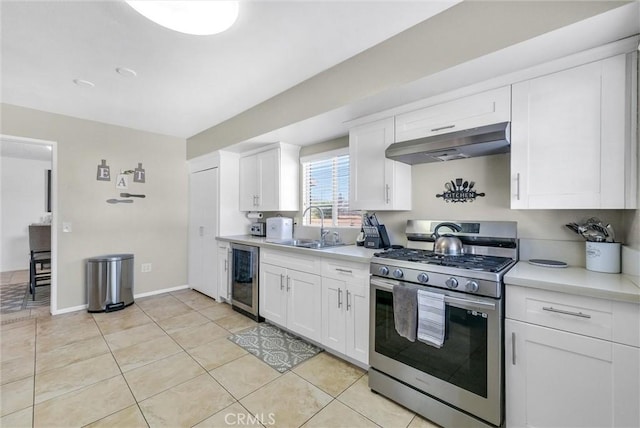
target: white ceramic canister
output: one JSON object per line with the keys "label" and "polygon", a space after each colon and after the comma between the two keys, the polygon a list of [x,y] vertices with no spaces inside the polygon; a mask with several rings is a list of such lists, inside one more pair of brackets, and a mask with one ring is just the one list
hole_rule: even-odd
{"label": "white ceramic canister", "polygon": [[621,269],[621,243],[594,242],[586,241],[586,269],[597,272],[614,273],[620,273]]}

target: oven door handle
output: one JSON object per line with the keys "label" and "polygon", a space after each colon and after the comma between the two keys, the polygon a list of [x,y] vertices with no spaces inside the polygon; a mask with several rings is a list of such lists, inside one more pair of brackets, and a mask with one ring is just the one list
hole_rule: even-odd
{"label": "oven door handle", "polygon": [[[445,294],[444,301],[457,307],[465,309],[482,311],[485,310],[496,311],[496,304],[492,302],[488,302],[451,296]],[[383,280],[373,277],[370,280],[370,285],[375,286],[389,292],[392,292],[394,283]]]}

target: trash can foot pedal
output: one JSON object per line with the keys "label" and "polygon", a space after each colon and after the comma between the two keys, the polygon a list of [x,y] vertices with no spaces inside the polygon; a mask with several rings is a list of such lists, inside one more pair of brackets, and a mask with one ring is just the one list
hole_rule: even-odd
{"label": "trash can foot pedal", "polygon": [[120,302],[116,303],[108,304],[105,306],[105,312],[117,311],[118,310],[124,309],[126,305],[125,304],[124,302]]}

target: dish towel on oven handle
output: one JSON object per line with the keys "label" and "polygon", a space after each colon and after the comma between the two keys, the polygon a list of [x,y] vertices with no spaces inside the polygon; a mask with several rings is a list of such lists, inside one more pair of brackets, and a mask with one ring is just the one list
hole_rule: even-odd
{"label": "dish towel on oven handle", "polygon": [[395,284],[392,291],[393,299],[394,321],[396,332],[401,336],[412,342],[415,342],[417,330],[417,287],[410,285],[405,285]]}
{"label": "dish towel on oven handle", "polygon": [[418,340],[425,343],[438,348],[443,346],[445,334],[445,307],[444,294],[435,293],[422,290],[417,290],[418,314],[418,323],[417,336]]}

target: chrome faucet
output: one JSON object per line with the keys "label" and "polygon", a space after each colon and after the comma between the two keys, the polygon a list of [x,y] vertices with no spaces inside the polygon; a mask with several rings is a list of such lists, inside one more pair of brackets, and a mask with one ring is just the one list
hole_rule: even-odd
{"label": "chrome faucet", "polygon": [[310,206],[305,209],[302,215],[303,219],[306,214],[309,211],[313,208],[319,211],[321,219],[320,238],[320,245],[324,245],[325,238],[329,231],[325,230],[324,227],[324,214],[322,210],[322,209],[317,206],[310,205]]}

